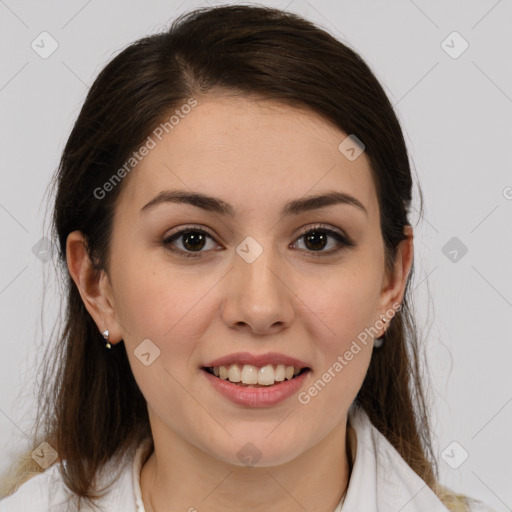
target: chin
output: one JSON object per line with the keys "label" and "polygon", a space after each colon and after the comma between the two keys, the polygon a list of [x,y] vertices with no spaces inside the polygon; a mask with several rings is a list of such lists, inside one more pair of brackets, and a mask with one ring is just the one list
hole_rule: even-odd
{"label": "chin", "polygon": [[210,445],[209,449],[213,456],[226,463],[240,467],[273,467],[288,463],[297,457],[307,449],[305,445],[307,441],[302,446],[299,440],[294,440],[288,436],[284,435],[279,436],[275,435],[273,439],[269,439],[273,434],[267,437],[260,432],[258,435],[251,436],[247,435],[235,436],[226,440],[224,446],[213,449]]}

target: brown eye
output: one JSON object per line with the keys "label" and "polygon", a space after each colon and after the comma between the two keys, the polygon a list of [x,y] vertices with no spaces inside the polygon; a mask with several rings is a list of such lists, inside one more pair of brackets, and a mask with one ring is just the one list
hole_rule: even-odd
{"label": "brown eye", "polygon": [[203,233],[195,232],[187,232],[184,234],[182,234],[183,246],[188,250],[196,251],[194,250],[200,250],[204,247],[205,243],[205,237]]}
{"label": "brown eye", "polygon": [[[208,239],[213,240],[211,236],[203,230],[188,228],[177,232],[163,240],[162,243],[171,250],[177,252],[186,257],[195,257],[200,255],[200,254],[207,244]],[[181,246],[175,247],[174,245],[175,241],[180,242]]]}
{"label": "brown eye", "polygon": [[[332,254],[338,252],[341,248],[345,246],[349,247],[355,245],[339,232],[331,229],[320,226],[311,228],[304,232],[297,240],[304,239],[304,245],[307,251],[307,252],[316,253],[315,256],[326,255]],[[335,243],[331,243],[331,248],[327,250],[323,250],[329,245],[329,239],[334,239]]]}
{"label": "brown eye", "polygon": [[309,249],[316,251],[316,250],[320,250],[324,249],[328,241],[329,236],[322,232],[316,231],[312,231],[305,235],[304,236],[305,246]]}

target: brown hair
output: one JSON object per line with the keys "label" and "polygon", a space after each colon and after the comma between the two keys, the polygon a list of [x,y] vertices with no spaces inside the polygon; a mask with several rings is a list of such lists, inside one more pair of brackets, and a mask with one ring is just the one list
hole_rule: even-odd
{"label": "brown hair", "polygon": [[[376,187],[388,270],[392,267],[398,244],[404,239],[412,193],[412,180],[407,150],[399,122],[381,85],[360,55],[324,31],[296,15],[267,7],[234,5],[198,9],[179,17],[166,32],[142,38],[127,47],[102,70],[91,88],[67,142],[55,178],[56,193],[52,230],[60,245],[59,260],[67,294],[65,324],[45,358],[33,448],[45,439],[67,463],[60,470],[68,489],[92,505],[98,494],[92,483],[96,474],[109,460],[117,460],[151,433],[145,401],[133,377],[123,342],[106,351],[99,329],[88,313],[66,266],[66,239],[71,230],[79,230],[86,235],[89,254],[97,270],[109,270],[109,245],[114,207],[122,182],[100,200],[94,194],[172,111],[188,100],[218,91],[267,98],[310,109],[349,134],[353,134],[364,143]],[[409,465],[452,510],[465,510],[465,503],[437,483],[437,467],[431,443],[426,395],[422,385],[419,341],[410,304],[409,291],[413,266],[401,308],[390,322],[384,345],[373,354],[368,372],[356,399],[380,432],[389,440]],[[29,464],[21,464],[19,479],[2,492],[12,493],[30,472]],[[34,471],[41,470],[30,458]]]}

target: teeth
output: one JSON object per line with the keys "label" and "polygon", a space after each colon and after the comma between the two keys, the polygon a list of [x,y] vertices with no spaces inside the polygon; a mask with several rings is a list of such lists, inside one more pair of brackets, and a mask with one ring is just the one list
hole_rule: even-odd
{"label": "teeth", "polygon": [[276,366],[275,375],[275,381],[276,381],[280,382],[285,380],[285,366],[281,364]]}
{"label": "teeth", "polygon": [[242,365],[234,363],[228,366],[213,367],[213,374],[221,379],[228,380],[233,383],[239,383],[247,385],[252,385],[269,386],[282,381],[291,379],[300,373],[301,369],[293,366],[286,366],[282,364],[274,365],[267,365],[260,368],[253,365]]}
{"label": "teeth", "polygon": [[245,384],[257,384],[258,382],[258,369],[256,366],[250,365],[244,365],[242,369],[241,376],[241,381]]}
{"label": "teeth", "polygon": [[241,370],[238,364],[234,364],[229,367],[229,369],[227,375],[227,377],[230,381],[234,383],[239,382],[242,380]]}
{"label": "teeth", "polygon": [[270,385],[274,384],[275,380],[275,373],[274,369],[272,365],[268,365],[259,369],[258,374],[258,384],[263,385]]}

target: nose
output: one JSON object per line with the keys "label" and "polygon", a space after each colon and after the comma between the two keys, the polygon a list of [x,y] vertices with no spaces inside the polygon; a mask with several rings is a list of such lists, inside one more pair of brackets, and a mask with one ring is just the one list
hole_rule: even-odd
{"label": "nose", "polygon": [[295,296],[292,285],[283,265],[279,265],[276,258],[270,256],[271,249],[265,249],[257,259],[249,263],[237,254],[235,256],[234,265],[225,282],[224,301],[222,314],[224,322],[231,328],[260,335],[269,334],[275,334],[289,327],[293,321],[294,315],[293,300]]}

